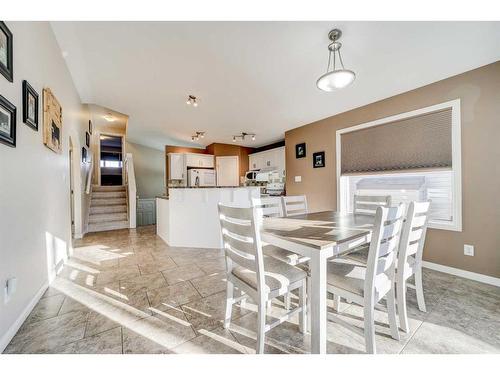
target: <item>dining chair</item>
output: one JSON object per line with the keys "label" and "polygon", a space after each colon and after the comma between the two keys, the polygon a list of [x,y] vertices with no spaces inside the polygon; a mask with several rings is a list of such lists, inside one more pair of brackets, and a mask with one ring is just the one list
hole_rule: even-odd
{"label": "dining chair", "polygon": [[[283,202],[281,197],[266,197],[262,198],[252,198],[252,205],[256,208],[260,218],[267,217],[283,217],[284,215]],[[270,256],[288,264],[294,266],[302,264],[309,261],[309,258],[275,246],[266,244],[263,244],[263,250],[265,255]],[[284,297],[284,305],[287,310],[289,310],[291,305],[291,295],[289,294]]]}
{"label": "dining chair", "polygon": [[[430,200],[423,202],[411,202],[408,208],[406,219],[402,231],[397,262],[396,275],[396,285],[398,313],[401,327],[404,332],[409,332],[409,326],[407,314],[406,297],[407,287],[413,287],[416,291],[417,301],[419,310],[426,312],[422,280],[422,258],[427,228]],[[410,284],[406,281],[414,274],[414,278],[415,284]]]}
{"label": "dining chair", "polygon": [[298,196],[282,196],[282,203],[284,214],[286,217],[304,214],[308,213],[307,199],[305,195],[300,195]]}
{"label": "dining chair", "polygon": [[[375,224],[373,228],[369,250],[368,261],[366,265],[347,258],[338,258],[327,263],[327,290],[334,295],[334,301],[342,297],[363,306],[364,314],[364,328],[363,333],[365,338],[366,352],[376,354],[375,339],[374,307],[382,298],[386,297],[389,322],[391,335],[394,339],[399,340],[399,334],[396,315],[395,284],[395,271],[396,259],[404,217],[404,205],[399,206],[386,208],[378,207],[375,214]],[[332,314],[328,314],[330,319],[344,325],[344,321]],[[355,331],[361,330],[357,327],[347,326]]]}
{"label": "dining chair", "polygon": [[[359,215],[364,215],[374,217],[378,207],[391,207],[391,195],[379,196],[355,195],[354,194],[353,213]],[[345,257],[358,261],[366,263],[368,257],[369,245],[363,245],[355,249],[349,254]]]}
{"label": "dining chair", "polygon": [[[256,208],[238,208],[225,206],[219,203],[218,209],[227,269],[226,284],[226,306],[224,322],[224,327],[229,329],[233,304],[249,297],[257,303],[258,310],[257,339],[257,353],[264,353],[264,347],[265,333],[299,312],[299,330],[304,333],[306,329],[306,272],[272,257],[264,256],[260,234],[260,219]],[[266,318],[267,302],[277,297],[285,295],[298,288],[299,300],[298,307],[288,312],[270,324],[266,324]],[[234,291],[235,287],[245,294],[234,299]]]}

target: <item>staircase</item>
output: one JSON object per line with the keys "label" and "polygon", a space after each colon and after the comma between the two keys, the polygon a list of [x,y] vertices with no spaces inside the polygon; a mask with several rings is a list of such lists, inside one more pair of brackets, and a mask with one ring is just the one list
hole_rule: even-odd
{"label": "staircase", "polygon": [[88,226],[88,232],[96,232],[120,229],[129,228],[128,209],[128,203],[126,186],[98,186],[94,185],[92,187]]}

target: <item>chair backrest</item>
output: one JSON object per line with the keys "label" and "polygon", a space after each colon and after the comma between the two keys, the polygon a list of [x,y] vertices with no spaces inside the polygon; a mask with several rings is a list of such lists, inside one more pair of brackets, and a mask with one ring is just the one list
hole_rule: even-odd
{"label": "chair backrest", "polygon": [[262,248],[258,226],[259,218],[255,208],[240,208],[225,206],[219,202],[218,206],[221,231],[224,251],[226,256],[227,272],[230,273],[234,267],[234,263],[256,273],[259,287],[264,288],[264,270]]}
{"label": "chair backrest", "polygon": [[308,213],[307,200],[305,195],[298,196],[282,196],[282,203],[284,211],[284,216],[291,216],[304,214]]}
{"label": "chair backrest", "polygon": [[404,218],[404,205],[401,204],[396,207],[377,207],[375,215],[375,221],[372,233],[368,256],[365,283],[365,297],[373,298],[376,303],[391,287],[394,280],[394,273],[397,255]]}
{"label": "chair backrest", "polygon": [[284,215],[282,201],[280,197],[266,197],[262,198],[252,198],[252,204],[257,210],[259,215],[265,217],[283,217]]}
{"label": "chair backrest", "polygon": [[427,229],[429,208],[430,208],[430,201],[426,201],[422,202],[411,202],[408,208],[406,219],[402,231],[398,257],[398,277],[400,273],[404,277],[408,277],[412,275],[404,275],[405,265],[413,256],[416,263],[420,263],[422,259],[423,251]]}
{"label": "chair backrest", "polygon": [[391,207],[391,195],[383,196],[374,196],[358,195],[354,195],[353,213],[358,214],[370,216],[375,216],[376,211],[378,207]]}

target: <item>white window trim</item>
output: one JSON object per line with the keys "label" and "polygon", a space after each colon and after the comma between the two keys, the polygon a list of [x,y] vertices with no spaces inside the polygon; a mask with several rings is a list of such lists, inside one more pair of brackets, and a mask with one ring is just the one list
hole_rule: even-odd
{"label": "white window trim", "polygon": [[346,208],[342,206],[341,194],[346,194],[345,187],[341,185],[341,135],[347,133],[383,124],[448,108],[452,108],[452,160],[453,182],[453,222],[449,224],[440,222],[429,221],[429,228],[457,231],[462,232],[462,192],[461,161],[461,136],[460,99],[456,99],[450,101],[419,109],[391,116],[373,121],[342,129],[336,131],[336,163],[337,195],[337,207],[341,212],[345,212]]}

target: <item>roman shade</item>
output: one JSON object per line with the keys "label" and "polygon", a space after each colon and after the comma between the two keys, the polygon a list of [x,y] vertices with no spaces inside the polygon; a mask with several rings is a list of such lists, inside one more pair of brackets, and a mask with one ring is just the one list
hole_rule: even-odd
{"label": "roman shade", "polygon": [[404,171],[418,169],[452,168],[452,107],[441,110],[390,122],[379,125],[341,134],[341,174],[349,174],[388,171]]}

